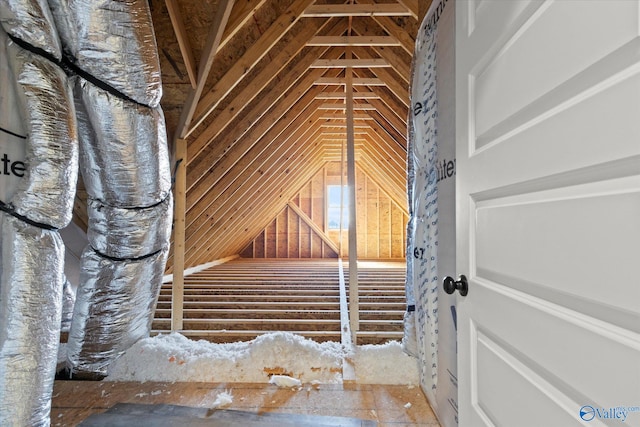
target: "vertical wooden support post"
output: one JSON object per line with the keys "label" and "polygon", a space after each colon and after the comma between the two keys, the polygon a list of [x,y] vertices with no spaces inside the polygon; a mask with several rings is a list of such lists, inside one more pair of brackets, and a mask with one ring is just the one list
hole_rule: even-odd
{"label": "vertical wooden support post", "polygon": [[[350,328],[349,314],[347,305],[346,290],[344,275],[343,264],[342,259],[338,257],[339,283],[340,307],[340,318],[341,324],[340,328],[341,332],[341,342],[344,348],[349,352],[354,350],[353,334]],[[343,358],[343,384],[355,384],[356,381],[355,368],[353,361],[348,357]]]}
{"label": "vertical wooden support post", "polygon": [[[359,301],[358,280],[357,257],[357,242],[356,201],[355,158],[354,125],[353,120],[353,71],[351,67],[347,67],[345,72],[346,76],[346,111],[347,133],[347,173],[349,204],[348,253],[349,261],[349,306],[351,329],[354,336],[354,343],[357,343],[356,334],[359,329]],[[348,46],[346,54],[347,59],[351,59],[351,50]]]}
{"label": "vertical wooden support post", "polygon": [[186,190],[186,186],[187,144],[185,139],[176,139],[175,144],[174,159],[178,162],[175,173],[174,206],[174,244],[173,267],[172,301],[171,328],[172,331],[179,331],[183,329],[183,315],[184,281],[185,241]]}
{"label": "vertical wooden support post", "polygon": [[339,258],[342,258],[344,254],[343,246],[343,242],[344,216],[343,217],[344,209],[344,179],[345,157],[346,142],[343,139],[341,146],[340,173],[340,206],[339,219],[339,233],[338,237],[339,241]]}

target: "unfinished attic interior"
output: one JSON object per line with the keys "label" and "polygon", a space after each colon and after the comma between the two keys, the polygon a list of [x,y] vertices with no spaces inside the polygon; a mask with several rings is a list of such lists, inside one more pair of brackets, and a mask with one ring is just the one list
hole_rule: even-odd
{"label": "unfinished attic interior", "polygon": [[[189,268],[238,254],[246,258],[334,258],[348,255],[347,232],[339,240],[339,225],[327,218],[327,185],[348,185],[346,82],[350,79],[352,95],[353,142],[352,169],[356,185],[358,257],[364,259],[403,259],[405,250],[406,202],[406,125],[409,101],[408,88],[414,40],[417,31],[418,1],[408,1],[377,4],[365,1],[350,5],[339,2],[331,6],[310,1],[152,2],[152,14],[158,40],[164,92],[162,104],[168,130],[177,151],[174,159],[186,167],[184,268]],[[173,244],[167,272],[173,272],[178,246]]]}
{"label": "unfinished attic interior", "polygon": [[[640,385],[640,287],[635,283],[640,211],[640,36],[640,0],[537,1],[445,0],[418,1],[307,1],[3,0],[0,4],[0,310],[0,426],[151,425],[213,425],[229,416],[224,425],[499,426],[584,425],[638,424]],[[386,295],[392,273],[406,277],[406,286]],[[365,346],[371,337],[387,341],[401,324],[403,338]],[[404,315],[403,321],[383,318],[375,309]]]}
{"label": "unfinished attic interior", "polygon": [[[254,290],[256,297],[229,295],[247,303],[235,312],[223,304],[222,296],[211,297],[204,288],[207,275],[237,290],[252,284],[240,279],[234,287],[232,278],[216,279],[216,267],[209,273],[202,272],[185,277],[183,313],[172,312],[170,300],[177,298],[169,283],[162,288],[153,333],[179,329],[189,336],[221,342],[252,338],[263,330],[303,331],[317,339],[339,340],[340,327],[337,259],[342,257],[348,274],[351,237],[358,260],[383,261],[391,276],[385,289],[365,281],[371,272],[363,271],[361,293],[381,291],[376,304],[364,304],[361,343],[378,343],[401,338],[404,309],[404,259],[408,216],[407,199],[406,144],[411,64],[420,6],[417,1],[377,3],[364,1],[355,3],[306,1],[150,2],[162,73],[163,95],[161,102],[172,151],[171,167],[175,177],[175,221],[166,272],[181,282],[181,271],[224,261],[239,273],[219,272],[240,278],[249,272],[283,268],[282,284],[287,284],[286,276],[300,268],[304,279],[305,262],[297,265],[290,260],[335,260],[321,265],[329,277],[313,293],[333,302],[319,313],[326,317],[314,323],[315,306],[299,307],[299,323],[289,305],[265,305],[261,290]],[[81,195],[74,206],[76,222],[85,228],[88,220]],[[355,191],[355,217],[350,217],[348,188],[353,180]],[[247,259],[273,261],[252,267]],[[348,221],[355,223],[355,234],[349,237]],[[279,320],[277,311],[290,311]],[[349,152],[348,134],[352,136],[352,148]]]}
{"label": "unfinished attic interior", "polygon": [[[63,370],[74,379],[104,380],[112,363],[146,336],[165,336],[175,331],[186,337],[216,343],[255,342],[262,334],[287,332],[320,345],[354,346],[395,342],[387,366],[416,363],[400,349],[407,306],[405,283],[407,239],[407,149],[410,81],[415,39],[431,1],[236,0],[152,0],[120,6],[85,5],[90,11],[50,0],[52,27],[32,37],[21,13],[2,18],[6,44],[19,53],[6,52],[15,75],[31,62],[60,68],[45,72],[70,83],[46,83],[59,90],[64,114],[77,119],[79,148],[54,153],[65,192],[38,209],[36,219],[26,213],[33,205],[14,203],[5,212],[29,219],[31,226],[50,225],[43,238],[52,240],[47,256],[57,267],[32,267],[57,287],[61,299],[80,282],[91,284],[78,293],[72,320],[68,306],[50,307],[49,315],[72,324],[60,334],[60,348],[67,352]],[[51,373],[42,376],[29,392],[40,395],[33,402],[19,403],[27,394],[8,391],[26,379],[13,378],[3,384],[4,407],[19,407],[17,418],[38,425],[51,425],[72,425],[119,402],[180,404],[206,407],[208,402],[176,399],[167,386],[109,383],[106,402],[69,403],[80,395],[105,397],[104,382],[55,381]],[[140,27],[145,17],[137,15],[120,36],[124,46],[137,48],[155,36],[157,67],[146,51],[109,52],[101,60],[84,56],[83,34],[71,38],[69,30],[90,17],[107,28],[109,20],[132,12],[125,7],[149,10],[149,25]],[[404,386],[363,390],[387,398],[387,403],[359,408],[362,420],[384,420],[385,414],[409,425],[438,424],[420,389],[407,389],[405,383],[419,384],[417,365],[399,380]],[[322,367],[322,372],[339,373],[341,383],[358,383],[358,357],[340,353],[340,367]],[[259,368],[264,379],[300,374],[274,362]],[[134,158],[123,148],[107,148],[110,138],[134,141]],[[59,343],[48,342],[35,352],[46,363]],[[57,230],[72,222],[63,232],[67,264],[62,266]],[[326,414],[348,417],[355,408],[325,408]],[[36,116],[24,119],[20,139],[37,120]],[[142,72],[126,61],[139,54]],[[8,371],[20,365],[5,358],[1,367]],[[225,399],[218,384],[205,392]],[[329,390],[342,400],[343,385]],[[21,201],[20,183],[10,197]],[[121,301],[133,302],[123,315]],[[278,406],[262,407],[265,412],[278,412]],[[13,278],[24,283],[18,267]],[[57,397],[49,407],[54,383]],[[27,149],[25,164],[35,156]],[[52,326],[38,325],[38,334]],[[221,384],[214,375],[206,381]]]}

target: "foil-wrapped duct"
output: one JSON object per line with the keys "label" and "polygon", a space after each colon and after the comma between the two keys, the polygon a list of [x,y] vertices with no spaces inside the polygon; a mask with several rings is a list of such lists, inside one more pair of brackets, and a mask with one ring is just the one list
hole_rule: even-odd
{"label": "foil-wrapped duct", "polygon": [[100,200],[109,205],[124,208],[136,208],[152,206],[166,199],[171,190],[171,178],[164,117],[161,108],[149,108],[121,99],[79,77],[75,87],[81,159],[80,164],[83,180],[89,195],[92,199]]}
{"label": "foil-wrapped duct", "polygon": [[17,213],[37,223],[49,225],[54,228],[61,228],[70,223],[77,179],[78,161],[78,145],[72,92],[65,74],[57,65],[14,44],[9,41],[8,52],[8,59],[16,81],[16,92],[25,126],[28,130],[28,137],[25,162],[27,166],[25,175],[21,181],[10,203]]}
{"label": "foil-wrapped duct", "polygon": [[67,348],[67,365],[73,378],[104,378],[111,362],[139,339],[148,336],[168,252],[171,217],[171,178],[163,112],[159,105],[161,94],[157,51],[147,2],[143,0],[114,1],[64,0],[51,0],[53,13],[60,31],[64,51],[79,73],[74,88],[80,147],[80,167],[89,198],[89,246],[83,254],[81,276]]}
{"label": "foil-wrapped duct", "polygon": [[61,58],[61,48],[53,18],[50,9],[46,0],[4,0],[0,2],[0,23],[6,32],[12,36],[32,46],[43,50],[58,60]]}
{"label": "foil-wrapped duct", "polygon": [[110,86],[138,103],[152,107],[158,106],[162,95],[161,74],[157,52],[157,47],[147,0],[108,1],[104,0],[49,0],[63,46],[64,53],[75,65],[88,74]]}
{"label": "foil-wrapped duct", "polygon": [[71,325],[76,296],[75,297],[75,292],[69,280],[65,276],[63,287],[62,305],[61,326],[61,331],[68,331]]}
{"label": "foil-wrapped duct", "polygon": [[0,426],[48,426],[50,421],[50,404],[57,359],[62,303],[64,244],[57,231],[44,230],[26,223],[0,211],[0,236],[2,255],[0,286],[0,370]]}
{"label": "foil-wrapped duct", "polygon": [[136,341],[149,335],[168,252],[164,250],[143,259],[116,261],[104,258],[88,247],[82,255],[81,285],[78,289],[75,308],[67,348],[68,366],[72,378],[87,379],[101,379],[107,375],[109,365]]}
{"label": "foil-wrapped duct", "polygon": [[97,200],[88,200],[89,227],[87,233],[90,244],[97,252],[108,257],[124,259],[125,258],[138,258],[165,249],[170,238],[172,222],[172,197],[170,192],[168,197],[159,204],[146,208],[124,209],[106,205]]}

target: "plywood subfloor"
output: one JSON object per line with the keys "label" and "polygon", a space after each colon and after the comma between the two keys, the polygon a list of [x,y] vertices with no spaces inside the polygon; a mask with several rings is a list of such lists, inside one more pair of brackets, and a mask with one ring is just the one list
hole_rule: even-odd
{"label": "plywood subfloor", "polygon": [[227,383],[100,382],[66,381],[56,381],[54,387],[51,426],[75,426],[92,414],[104,412],[118,403],[153,404],[166,404],[205,408],[211,408],[218,394],[226,390],[233,395],[233,403],[224,409],[261,413],[277,413],[357,418],[376,421],[380,427],[435,427],[439,425],[420,388],[415,387],[384,385],[344,385],[324,384],[317,386],[306,385],[299,389],[279,388],[271,384]]}
{"label": "plywood subfloor", "polygon": [[93,414],[81,423],[79,427],[127,427],[143,425],[148,425],[156,427],[182,427],[186,426],[199,427],[335,427],[377,427],[377,421],[346,417],[289,414],[270,412],[256,413],[256,412],[221,409],[196,408],[184,406],[160,404],[141,404],[119,403],[103,413]]}

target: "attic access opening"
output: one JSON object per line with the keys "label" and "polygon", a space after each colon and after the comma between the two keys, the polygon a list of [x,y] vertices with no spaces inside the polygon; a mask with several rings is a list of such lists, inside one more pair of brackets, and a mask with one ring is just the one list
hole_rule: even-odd
{"label": "attic access opening", "polygon": [[327,220],[327,228],[330,230],[347,230],[349,226],[349,215],[348,192],[348,186],[332,185],[327,185],[326,192]]}

